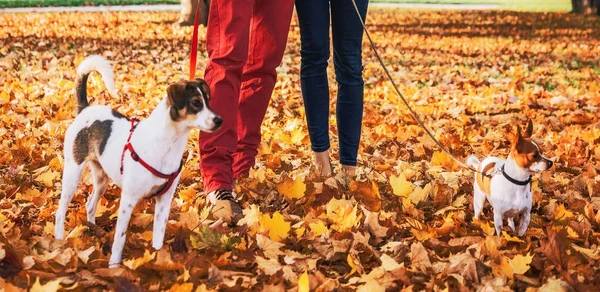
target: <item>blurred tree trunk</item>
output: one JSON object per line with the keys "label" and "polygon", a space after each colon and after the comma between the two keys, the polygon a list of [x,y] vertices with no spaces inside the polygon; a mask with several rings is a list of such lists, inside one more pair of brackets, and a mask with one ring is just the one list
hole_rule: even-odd
{"label": "blurred tree trunk", "polygon": [[600,15],[600,1],[598,0],[571,0],[572,4],[572,12],[574,13],[585,14],[591,14],[595,12],[599,13]]}
{"label": "blurred tree trunk", "polygon": [[196,9],[199,1],[200,8],[199,13],[200,13],[199,18],[199,23],[206,26],[208,18],[209,4],[211,0],[181,0],[181,12],[180,17],[178,21],[180,25],[184,26],[193,25],[194,22]]}

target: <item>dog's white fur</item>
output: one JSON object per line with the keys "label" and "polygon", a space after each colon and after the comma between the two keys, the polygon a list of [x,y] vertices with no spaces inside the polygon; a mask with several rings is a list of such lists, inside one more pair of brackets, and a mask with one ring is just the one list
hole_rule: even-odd
{"label": "dog's white fur", "polygon": [[[474,187],[474,218],[478,220],[482,211],[486,198],[493,207],[494,221],[496,235],[500,235],[503,224],[503,217],[507,218],[510,229],[515,232],[514,216],[520,215],[520,219],[517,234],[520,236],[524,235],[529,225],[532,205],[532,200],[531,183],[524,185],[518,185],[511,182],[501,174],[500,170],[503,165],[505,173],[515,180],[522,181],[527,181],[533,173],[546,170],[552,166],[552,162],[548,159],[540,154],[539,160],[534,162],[527,168],[521,168],[512,156],[513,150],[506,160],[492,156],[486,158],[481,162],[476,157],[472,155],[467,158],[467,164],[480,172],[493,162],[495,171],[490,181],[489,189],[491,194],[485,194],[477,179],[478,174],[475,174]],[[539,154],[539,146],[532,141],[528,141],[536,147]]]}
{"label": "dog's white fur", "polygon": [[[90,167],[93,179],[94,188],[86,204],[88,222],[94,223],[97,204],[106,190],[109,178],[117,185],[122,188],[122,192],[109,265],[113,267],[120,263],[125,240],[125,234],[133,209],[140,200],[151,194],[167,180],[155,176],[132,158],[129,152],[125,154],[123,176],[120,172],[121,155],[130,131],[131,123],[125,118],[116,116],[112,109],[106,106],[98,105],[85,107],[76,118],[66,132],[64,146],[64,166],[61,197],[56,215],[55,238],[64,239],[64,223],[68,205],[76,191],[81,174],[86,164]],[[179,121],[174,121],[170,118],[168,97],[165,97],[147,119],[141,120],[134,132],[130,141],[140,157],[157,170],[166,174],[174,173],[179,168],[190,132],[194,127],[207,132],[213,132],[218,127],[214,120],[219,117],[205,104],[200,112],[192,116],[187,116]],[[94,121],[113,121],[110,134],[101,155],[77,164],[73,153],[76,137],[81,130],[90,126]],[[171,202],[180,177],[178,176],[167,192],[156,198],[152,245],[156,249],[162,248]],[[99,71],[110,93],[116,96],[111,66],[102,56],[92,56],[85,59],[76,71],[80,77],[94,71]]]}
{"label": "dog's white fur", "polygon": [[[500,235],[503,224],[503,218],[507,216],[508,225],[514,233],[515,230],[514,217],[521,214],[518,233],[520,237],[525,233],[530,221],[530,215],[532,204],[532,195],[530,189],[530,185],[522,186],[516,185],[507,180],[503,175],[497,174],[492,177],[490,187],[491,193],[489,197],[481,189],[476,179],[474,183],[474,218],[479,219],[486,197],[493,207],[494,223],[497,235]],[[491,156],[486,158],[481,162],[473,155],[468,158],[468,165],[476,169],[482,168],[491,163],[496,163],[495,167],[498,169],[505,164],[505,171],[513,178],[523,181],[527,180],[530,174],[517,166],[510,157],[506,161],[500,158]]]}

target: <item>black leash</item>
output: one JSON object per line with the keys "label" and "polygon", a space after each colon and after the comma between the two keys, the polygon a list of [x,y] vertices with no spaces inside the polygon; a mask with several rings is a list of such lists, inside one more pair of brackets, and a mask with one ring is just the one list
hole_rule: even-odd
{"label": "black leash", "polygon": [[445,147],[439,142],[428,128],[424,124],[413,109],[412,109],[404,96],[398,88],[379,54],[374,42],[371,37],[362,17],[361,16],[357,5],[355,0],[351,0],[366,35],[369,41],[371,47],[379,63],[383,69],[397,94],[400,98],[412,116],[419,125],[436,145],[453,160],[462,167],[470,170],[476,173],[478,173],[487,177],[492,177],[485,173],[477,171],[477,170],[469,166],[461,160],[456,157]]}

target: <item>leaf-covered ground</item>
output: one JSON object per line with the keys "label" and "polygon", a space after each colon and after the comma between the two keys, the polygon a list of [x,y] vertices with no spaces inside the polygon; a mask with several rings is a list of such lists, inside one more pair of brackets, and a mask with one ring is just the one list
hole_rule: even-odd
{"label": "leaf-covered ground", "polygon": [[[125,114],[146,117],[162,97],[168,84],[187,76],[190,29],[172,25],[177,13],[108,13],[0,14],[0,146],[0,285],[48,292],[60,287],[78,292],[89,289],[201,291],[208,289],[330,290],[471,290],[478,289],[503,290],[570,289],[589,291],[600,284],[600,117],[600,19],[564,14],[500,12],[435,12],[371,10],[369,16],[371,31],[396,81],[434,134],[459,157],[494,155],[505,156],[514,127],[532,118],[535,126],[534,136],[547,156],[557,159],[554,168],[534,178],[532,222],[526,236],[517,239],[510,231],[494,237],[489,204],[481,221],[472,220],[472,175],[441,154],[400,104],[365,42],[365,111],[358,180],[349,184],[341,177],[325,179],[312,177],[310,148],[299,89],[299,28],[294,22],[273,98],[264,123],[264,138],[257,165],[250,178],[237,183],[236,190],[242,197],[245,217],[236,228],[207,228],[212,219],[205,205],[198,168],[197,131],[191,135],[180,186],[172,207],[164,248],[158,252],[151,248],[153,201],[145,201],[136,208],[125,245],[123,269],[107,269],[120,191],[112,185],[100,203],[96,226],[85,222],[85,200],[92,187],[87,171],[67,216],[68,240],[53,240],[54,216],[61,187],[62,139],[75,114],[73,84],[76,65],[88,54],[103,54],[113,63],[120,100],[110,99],[98,75],[88,85],[94,103],[108,104]],[[206,55],[199,57],[199,68],[204,68]],[[332,95],[337,88],[330,73]],[[335,126],[330,128],[336,146]],[[199,52],[206,51],[202,40]]]}

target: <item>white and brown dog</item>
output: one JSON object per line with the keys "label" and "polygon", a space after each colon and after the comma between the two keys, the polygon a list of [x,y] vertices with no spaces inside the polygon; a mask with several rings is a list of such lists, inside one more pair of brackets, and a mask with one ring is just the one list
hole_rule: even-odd
{"label": "white and brown dog", "polygon": [[523,136],[517,125],[517,133],[512,143],[510,153],[506,161],[497,157],[487,157],[481,162],[473,155],[468,157],[467,164],[476,169],[474,188],[474,218],[478,219],[483,208],[486,198],[493,207],[494,223],[497,235],[501,234],[504,216],[508,219],[508,225],[514,233],[515,229],[514,217],[520,216],[519,226],[517,232],[519,236],[524,235],[529,225],[532,203],[531,180],[531,174],[547,170],[553,165],[552,161],[542,155],[540,148],[531,138],[533,130],[533,126],[530,120]]}
{"label": "white and brown dog", "polygon": [[86,87],[88,76],[93,70],[100,73],[105,84],[112,96],[116,96],[112,69],[107,60],[100,56],[88,56],[77,68],[76,93],[79,113],[66,132],[64,144],[64,166],[62,182],[62,191],[56,215],[55,230],[55,238],[64,239],[64,223],[68,205],[72,199],[85,165],[89,166],[93,179],[93,190],[86,203],[88,221],[94,224],[97,204],[107,188],[109,178],[122,189],[117,221],[109,266],[118,266],[121,261],[126,232],[134,208],[141,199],[156,196],[152,245],[156,249],[161,249],[173,196],[180,176],[181,160],[186,147],[190,131],[195,128],[208,132],[214,132],[222,123],[222,119],[209,108],[209,87],[201,78],[190,81],[181,81],[168,86],[166,97],[162,100],[148,118],[138,123],[135,119],[130,120],[116,111],[106,106],[88,106]]}

